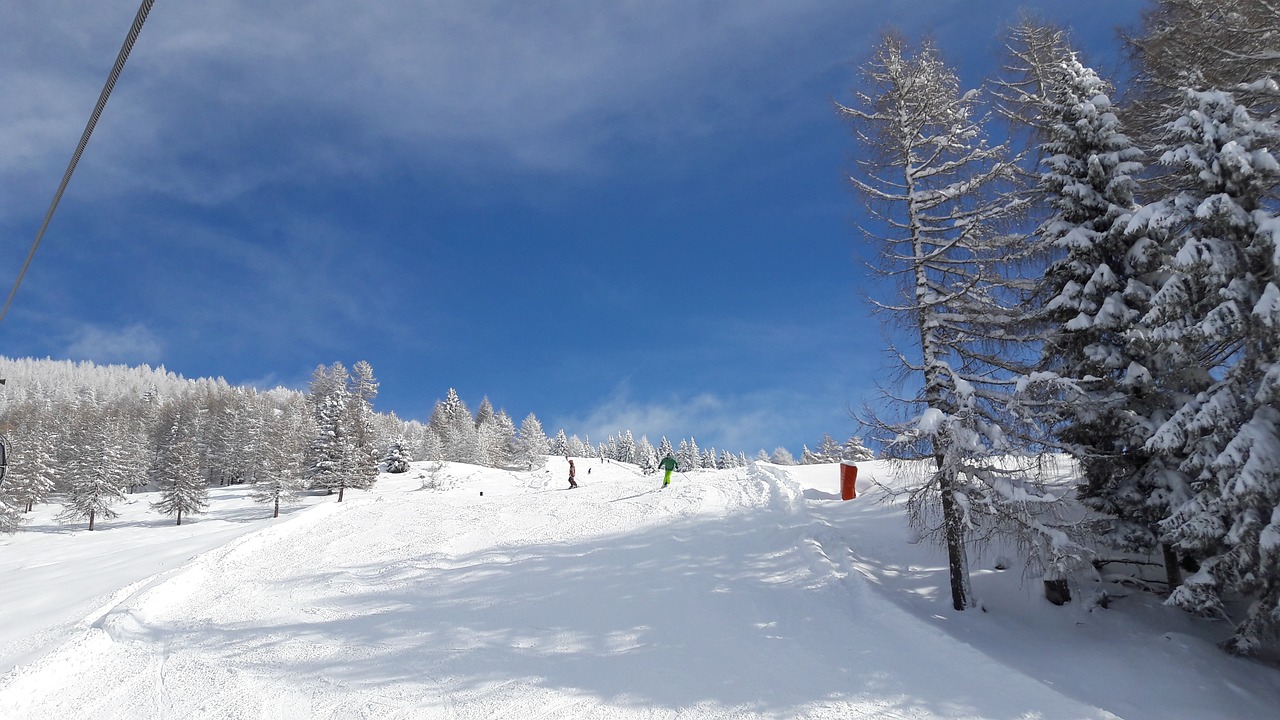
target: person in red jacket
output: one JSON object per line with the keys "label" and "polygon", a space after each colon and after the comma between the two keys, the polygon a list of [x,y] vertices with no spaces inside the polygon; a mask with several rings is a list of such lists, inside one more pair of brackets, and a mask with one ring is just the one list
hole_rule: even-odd
{"label": "person in red jacket", "polygon": [[578,486],[575,479],[576,472],[574,462],[573,460],[566,457],[569,465],[569,475],[568,479],[570,488],[577,488]]}

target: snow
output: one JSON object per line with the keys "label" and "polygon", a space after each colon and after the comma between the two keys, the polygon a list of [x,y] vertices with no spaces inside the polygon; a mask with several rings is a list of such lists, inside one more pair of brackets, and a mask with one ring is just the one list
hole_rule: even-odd
{"label": "snow", "polygon": [[859,498],[841,502],[839,465],[785,467],[759,463],[743,469],[678,473],[670,489],[628,464],[579,459],[579,490],[565,490],[566,463],[553,457],[544,471],[516,472],[449,463],[439,490],[419,490],[425,467],[382,477],[372,491],[307,498],[275,520],[240,487],[212,489],[209,512],[178,525],[147,510],[154,496],[132,495],[94,532],[57,523],[55,508],[38,507],[27,529],[0,542],[0,718],[19,718],[905,718],[1098,719],[1273,718],[1280,699],[1275,669],[1216,649],[1230,629],[1161,606],[1158,597],[1137,593],[1112,599],[1107,611],[1080,600],[1055,608],[1016,570],[994,570],[994,558],[1015,556],[1012,548],[993,549],[990,565],[974,558],[973,586],[983,610],[951,611],[944,553],[907,529],[901,504],[886,491],[900,483],[887,464],[859,463]]}

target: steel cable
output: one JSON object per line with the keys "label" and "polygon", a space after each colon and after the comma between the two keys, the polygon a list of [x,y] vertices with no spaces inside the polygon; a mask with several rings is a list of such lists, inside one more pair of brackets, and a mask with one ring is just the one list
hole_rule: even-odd
{"label": "steel cable", "polygon": [[104,108],[155,0],[143,0],[132,25],[69,164],[65,172],[22,267],[3,307],[0,311],[0,322],[4,319],[46,230]]}

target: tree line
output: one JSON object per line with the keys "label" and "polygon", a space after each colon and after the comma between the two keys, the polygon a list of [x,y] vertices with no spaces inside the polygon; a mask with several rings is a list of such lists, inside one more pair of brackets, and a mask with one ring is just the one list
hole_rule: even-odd
{"label": "tree line", "polygon": [[[886,291],[872,302],[890,328],[900,385],[886,390],[892,400],[865,418],[888,454],[926,469],[909,493],[910,516],[948,548],[953,606],[970,607],[968,552],[997,537],[1013,540],[1026,550],[1033,573],[1052,583],[1096,576],[1105,551],[1154,554],[1162,565],[1169,605],[1232,621],[1234,631],[1225,649],[1247,655],[1280,636],[1280,166],[1280,6],[1271,0],[1156,0],[1127,42],[1134,75],[1124,96],[1075,50],[1068,31],[1025,17],[1007,31],[1003,67],[984,87],[966,91],[934,45],[886,33],[864,66],[852,102],[836,107],[853,131],[858,156],[851,183],[873,219],[863,227]],[[1073,497],[1043,483],[1038,463],[1055,450],[1074,457],[1081,475]],[[1092,512],[1081,519],[1077,499]]]}
{"label": "tree line", "polygon": [[[14,532],[37,503],[58,503],[64,523],[85,523],[89,530],[117,516],[112,505],[130,493],[146,490],[159,494],[151,509],[174,518],[177,524],[208,509],[210,486],[249,484],[253,499],[271,507],[273,515],[306,492],[332,493],[342,502],[346,490],[372,488],[380,471],[405,472],[412,461],[450,461],[514,469],[536,469],[549,454],[607,458],[652,470],[667,452],[674,454],[684,469],[736,467],[747,463],[746,454],[700,448],[692,438],[672,446],[664,436],[656,449],[644,436],[637,442],[629,429],[596,446],[562,430],[550,439],[532,412],[517,427],[505,410],[496,410],[486,396],[474,414],[451,387],[425,423],[373,411],[379,384],[369,363],[319,365],[312,374],[307,393],[279,388],[267,391],[230,385],[223,379],[186,380],[164,369],[0,357],[0,376],[9,381],[0,395],[0,430],[9,440],[8,468],[0,492],[0,532]],[[842,449],[827,436],[818,454],[806,452],[806,462],[830,461]],[[761,451],[761,459],[790,462],[790,456],[767,456]]]}

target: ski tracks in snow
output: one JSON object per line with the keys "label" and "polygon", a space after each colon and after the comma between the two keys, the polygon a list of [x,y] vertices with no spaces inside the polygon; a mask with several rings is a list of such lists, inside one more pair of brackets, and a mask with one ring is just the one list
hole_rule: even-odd
{"label": "ski tracks in snow", "polygon": [[918,652],[941,637],[926,628],[905,633],[901,658],[880,659],[889,669],[858,674],[858,646],[889,647],[894,629],[858,622],[857,609],[867,604],[839,529],[816,518],[787,470],[760,464],[730,472],[682,474],[668,489],[654,490],[657,480],[600,464],[582,488],[569,492],[538,492],[554,475],[466,469],[437,492],[385,492],[315,507],[283,523],[249,534],[170,571],[123,589],[82,623],[70,641],[0,680],[0,718],[59,719],[70,717],[125,718],[579,718],[667,720],[978,717],[920,709],[909,702],[909,676]]}

